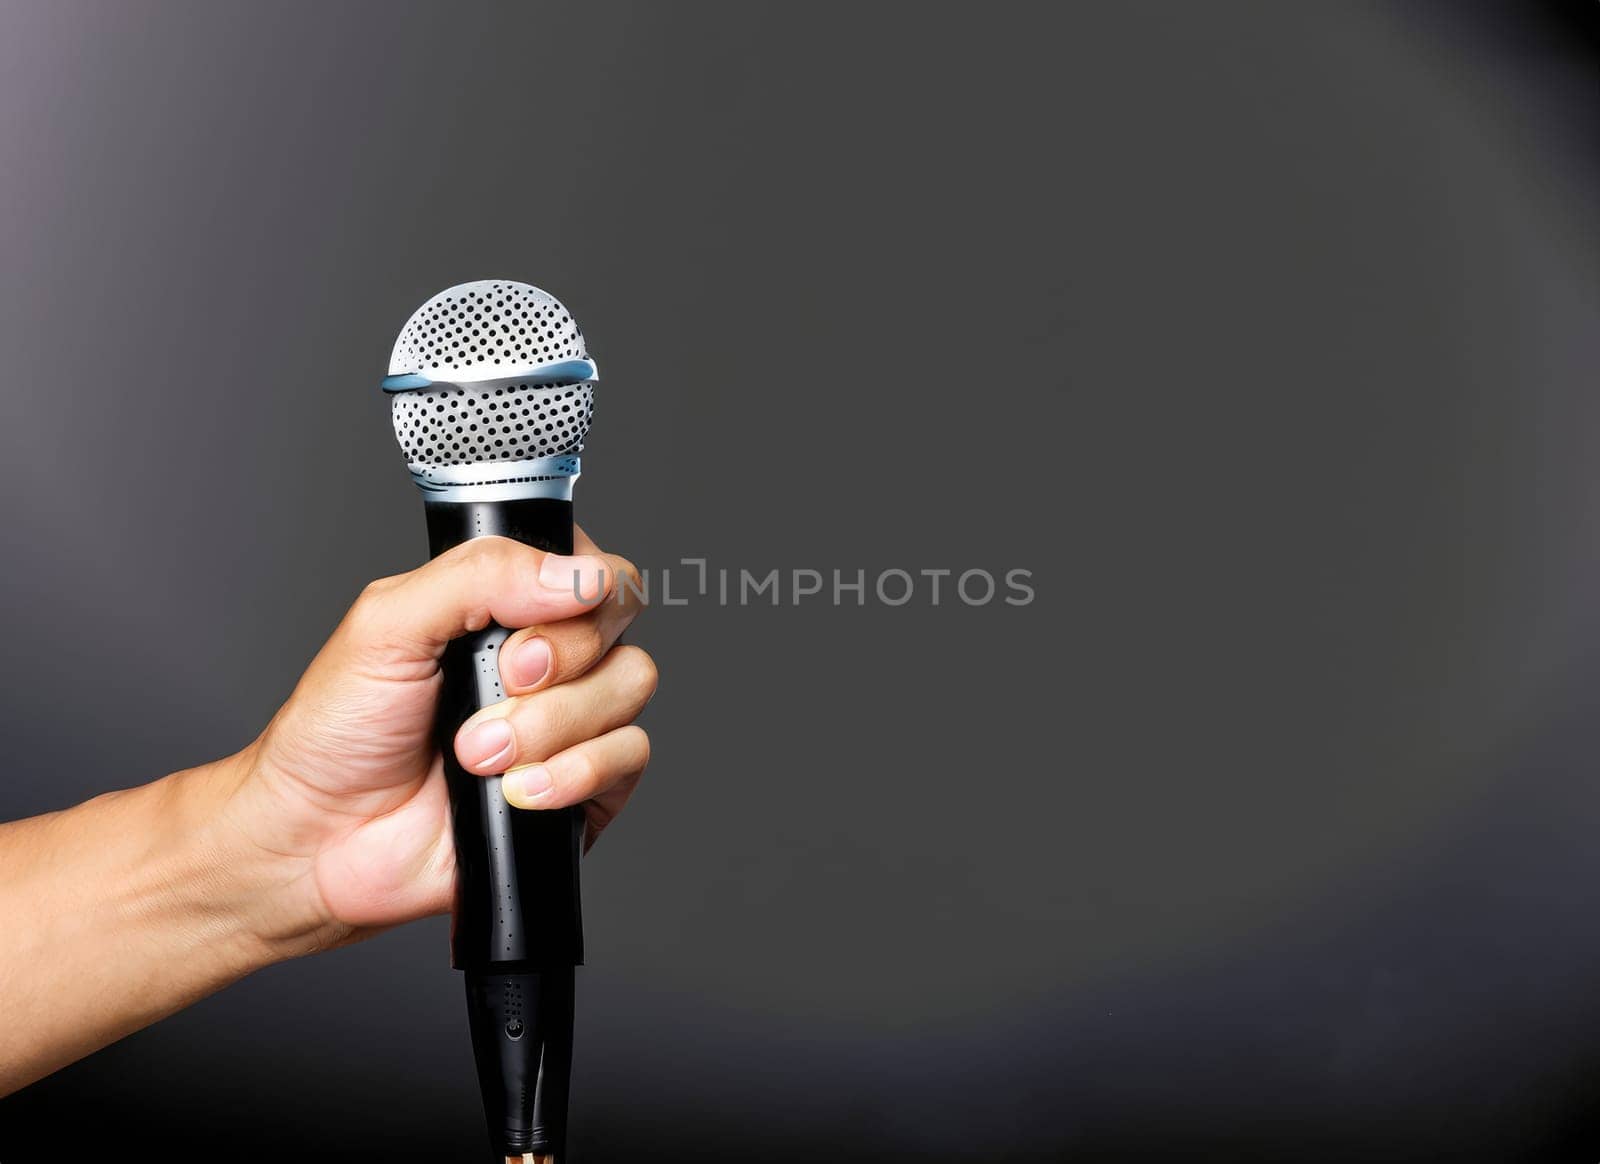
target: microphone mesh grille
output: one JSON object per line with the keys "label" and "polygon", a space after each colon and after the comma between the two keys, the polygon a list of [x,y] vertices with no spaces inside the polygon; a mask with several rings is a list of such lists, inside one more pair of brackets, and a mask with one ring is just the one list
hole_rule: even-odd
{"label": "microphone mesh grille", "polygon": [[395,393],[391,402],[394,432],[410,464],[445,466],[497,460],[513,461],[554,456],[580,449],[593,413],[593,383],[586,382],[548,385],[515,385],[477,388],[467,385]]}
{"label": "microphone mesh grille", "polygon": [[479,378],[505,377],[565,359],[588,357],[582,334],[570,313],[554,296],[529,284],[500,280],[484,280],[461,284],[436,294],[415,311],[398,337],[391,355],[388,375],[421,374],[436,378],[464,378],[464,372]]}
{"label": "microphone mesh grille", "polygon": [[433,296],[413,313],[394,343],[388,375],[416,374],[451,383],[393,393],[390,404],[394,431],[410,464],[437,467],[488,461],[515,461],[555,456],[580,450],[593,414],[593,381],[515,384],[515,378],[559,361],[589,357],[580,329],[568,310],[554,296],[532,285],[506,280],[483,280],[455,285]]}

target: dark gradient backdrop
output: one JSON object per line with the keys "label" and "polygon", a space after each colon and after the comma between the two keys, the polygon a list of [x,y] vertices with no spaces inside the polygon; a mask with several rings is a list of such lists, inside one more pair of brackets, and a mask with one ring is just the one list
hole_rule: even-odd
{"label": "dark gradient backdrop", "polygon": [[[394,332],[424,297],[458,279],[511,276],[555,289],[583,321],[605,374],[579,514],[602,541],[657,569],[691,555],[734,569],[1032,568],[1034,606],[658,608],[637,628],[665,677],[647,718],[658,756],[642,795],[586,866],[591,966],[583,974],[575,1160],[815,1160],[1596,1160],[1600,1146],[1600,286],[1600,135],[1593,5],[1159,3],[1054,6],[5,2],[0,17],[0,295],[4,816],[30,815],[232,751],[256,734],[362,583],[422,558],[422,519],[375,392]],[[486,1146],[443,920],[257,977],[0,1104],[0,1161],[27,1164],[89,1146],[276,1162],[365,1149],[381,1161],[479,1161]]]}

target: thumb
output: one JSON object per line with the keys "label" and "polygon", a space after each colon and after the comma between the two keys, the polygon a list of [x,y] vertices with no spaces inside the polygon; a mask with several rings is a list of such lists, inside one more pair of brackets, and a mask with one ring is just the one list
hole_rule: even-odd
{"label": "thumb", "polygon": [[353,646],[425,660],[436,660],[451,639],[494,623],[512,629],[566,619],[590,611],[609,596],[615,587],[615,572],[603,557],[592,555],[554,555],[502,537],[473,538],[412,572],[374,582],[363,591],[341,629]]}

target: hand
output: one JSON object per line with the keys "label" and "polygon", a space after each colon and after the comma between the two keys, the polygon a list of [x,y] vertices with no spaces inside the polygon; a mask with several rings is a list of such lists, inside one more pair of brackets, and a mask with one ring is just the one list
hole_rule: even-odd
{"label": "hand", "polygon": [[[433,744],[434,713],[441,685],[440,660],[448,640],[494,622],[515,630],[500,651],[501,681],[509,698],[472,716],[453,741],[464,769],[483,776],[505,773],[504,793],[518,808],[549,809],[583,803],[591,842],[627,801],[649,758],[648,738],[633,722],[656,688],[656,668],[638,647],[612,645],[638,612],[636,591],[616,595],[618,576],[638,579],[630,562],[601,552],[580,530],[575,547],[581,557],[551,556],[503,538],[478,538],[409,573],[368,585],[262,736],[242,756],[221,814],[256,855],[268,855],[274,886],[257,921],[271,941],[310,949],[352,940],[381,927],[449,909],[456,868],[442,761]],[[595,602],[596,576],[604,576],[604,598]],[[582,599],[574,595],[573,571],[580,571]]]}

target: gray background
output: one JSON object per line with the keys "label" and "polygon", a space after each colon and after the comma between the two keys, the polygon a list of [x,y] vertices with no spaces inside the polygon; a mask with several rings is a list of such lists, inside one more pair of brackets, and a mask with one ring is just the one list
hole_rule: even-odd
{"label": "gray background", "polygon": [[[493,275],[539,282],[574,308],[605,373],[578,509],[601,542],[656,570],[692,555],[732,569],[1031,568],[1033,606],[657,607],[635,632],[661,663],[652,776],[585,869],[589,926],[575,1104],[576,1160],[1008,1159],[1593,1160],[1600,1151],[1600,601],[1600,561],[1597,37],[1590,4],[599,5],[7,3],[0,7],[0,330],[4,363],[3,816],[34,814],[232,751],[256,734],[363,582],[420,560],[422,521],[374,385],[410,309],[450,282]],[[319,959],[273,968],[0,1104],[0,1160],[57,1160],[63,1144],[274,1160],[369,1149],[375,1159],[477,1161],[486,1152],[459,993],[440,919]]]}

